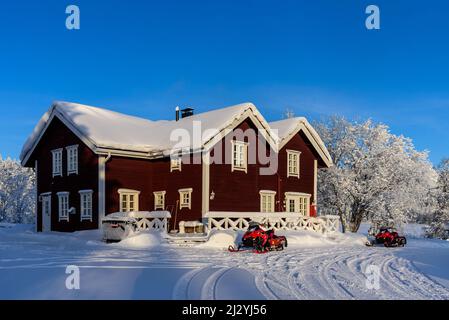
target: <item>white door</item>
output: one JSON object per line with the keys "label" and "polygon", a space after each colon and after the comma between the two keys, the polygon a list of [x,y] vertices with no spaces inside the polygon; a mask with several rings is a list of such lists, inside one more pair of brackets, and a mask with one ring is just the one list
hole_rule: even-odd
{"label": "white door", "polygon": [[51,231],[51,198],[50,194],[42,197],[42,232],[47,232]]}

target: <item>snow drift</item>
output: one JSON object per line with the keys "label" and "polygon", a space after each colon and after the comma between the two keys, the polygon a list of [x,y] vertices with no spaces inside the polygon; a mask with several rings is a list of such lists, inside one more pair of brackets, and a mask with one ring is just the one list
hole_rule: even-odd
{"label": "snow drift", "polygon": [[160,232],[154,232],[144,231],[132,236],[127,238],[114,245],[121,247],[133,249],[146,249],[156,247],[161,245],[162,240],[162,236]]}
{"label": "snow drift", "polygon": [[236,246],[241,237],[238,232],[228,230],[226,231],[221,231],[213,230],[211,233],[207,242],[201,245],[202,247],[213,248],[220,248],[227,249],[230,245],[235,246]]}

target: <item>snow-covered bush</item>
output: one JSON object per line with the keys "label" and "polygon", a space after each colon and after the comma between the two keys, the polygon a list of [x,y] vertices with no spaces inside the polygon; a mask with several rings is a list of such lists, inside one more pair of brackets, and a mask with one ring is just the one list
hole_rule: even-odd
{"label": "snow-covered bush", "polygon": [[437,169],[438,173],[438,182],[437,186],[432,193],[434,197],[435,205],[435,211],[432,222],[426,232],[427,236],[432,237],[445,239],[449,239],[449,170],[449,159],[447,159],[442,161],[442,162]]}
{"label": "snow-covered bush", "polygon": [[0,222],[17,223],[31,223],[34,221],[35,213],[35,182],[36,180],[34,171],[32,169],[24,168],[16,161],[9,158],[3,160],[0,155]]}
{"label": "snow-covered bush", "polygon": [[156,231],[143,231],[135,235],[129,237],[123,240],[115,245],[122,247],[140,249],[147,249],[159,246],[162,241],[162,237],[160,232]]}
{"label": "snow-covered bush", "polygon": [[352,122],[340,117],[331,117],[314,125],[326,145],[334,161],[334,166],[319,173],[319,199],[322,213],[340,215],[343,230],[357,231],[362,221],[366,220],[379,223],[391,221],[402,223],[415,219],[417,215],[429,211],[430,200],[429,191],[436,185],[437,175],[428,158],[427,152],[418,152],[410,139],[392,134],[386,125],[374,123],[370,120],[360,123]]}
{"label": "snow-covered bush", "polygon": [[241,240],[241,236],[238,232],[230,230],[212,230],[209,237],[208,241],[202,245],[202,247],[228,249],[229,246],[232,246],[237,247],[239,241]]}

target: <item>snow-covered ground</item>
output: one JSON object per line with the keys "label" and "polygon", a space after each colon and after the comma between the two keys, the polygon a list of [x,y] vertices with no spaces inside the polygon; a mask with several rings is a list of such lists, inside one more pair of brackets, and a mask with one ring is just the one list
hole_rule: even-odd
{"label": "snow-covered ground", "polygon": [[[449,299],[449,242],[420,238],[420,226],[409,226],[404,230],[411,235],[408,245],[404,248],[369,248],[364,246],[366,226],[362,226],[361,235],[337,235],[325,237],[311,232],[286,232],[290,244],[286,251],[258,255],[247,252],[230,254],[225,248],[237,238],[233,233],[216,233],[208,243],[191,247],[168,244],[159,234],[145,233],[117,244],[106,244],[100,241],[101,235],[96,230],[71,234],[35,234],[30,226],[0,225],[0,299],[233,299],[237,300],[254,299]],[[80,267],[80,290],[67,290],[66,285],[66,268],[69,264]],[[379,271],[379,289],[370,289],[367,283],[366,267],[376,265]]]}

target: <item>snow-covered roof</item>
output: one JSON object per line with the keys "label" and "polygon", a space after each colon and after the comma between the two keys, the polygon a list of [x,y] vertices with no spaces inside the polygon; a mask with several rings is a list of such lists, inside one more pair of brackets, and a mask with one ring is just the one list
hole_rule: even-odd
{"label": "snow-covered roof", "polygon": [[278,146],[279,150],[296,134],[300,131],[303,131],[311,143],[312,143],[324,162],[328,167],[332,166],[332,159],[325,145],[318,134],[310,123],[303,117],[295,117],[269,123],[271,129],[277,132],[278,140]]}
{"label": "snow-covered roof", "polygon": [[[234,128],[246,118],[250,117],[259,129],[263,129],[267,133],[266,138],[275,150],[301,124],[310,132],[325,157],[331,162],[326,149],[320,138],[304,118],[289,119],[268,124],[264,118],[252,103],[245,103],[194,115],[175,121],[162,120],[153,121],[116,112],[96,107],[67,102],[55,102],[41,119],[24,145],[20,156],[22,163],[26,163],[52,120],[55,116],[68,127],[88,146],[95,152],[106,154],[112,151],[128,156],[151,157],[168,156],[173,150],[187,148],[192,151],[201,150],[213,145],[221,139],[226,131]],[[179,130],[183,130],[188,133],[190,137],[197,137],[199,128],[200,142],[185,141],[177,139]],[[278,129],[279,137],[272,129]],[[326,159],[322,159],[327,163]]]}

